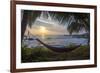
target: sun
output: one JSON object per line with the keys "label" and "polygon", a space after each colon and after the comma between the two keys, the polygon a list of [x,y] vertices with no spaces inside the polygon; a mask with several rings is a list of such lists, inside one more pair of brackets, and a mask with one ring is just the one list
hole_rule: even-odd
{"label": "sun", "polygon": [[47,32],[47,31],[46,27],[42,26],[40,26],[40,30],[38,31],[42,32],[40,33],[45,35]]}
{"label": "sun", "polygon": [[46,27],[42,26],[40,26],[39,29],[40,34],[42,39],[45,39],[45,35],[47,34],[47,30]]}

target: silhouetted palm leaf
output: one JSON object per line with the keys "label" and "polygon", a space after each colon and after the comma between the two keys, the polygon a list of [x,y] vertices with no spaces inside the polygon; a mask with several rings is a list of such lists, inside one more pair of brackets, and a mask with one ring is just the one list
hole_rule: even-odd
{"label": "silhouetted palm leaf", "polygon": [[72,33],[73,32],[78,32],[83,29],[84,31],[83,25],[75,22],[73,22],[70,24],[71,25],[67,27],[67,29],[70,33],[71,35]]}
{"label": "silhouetted palm leaf", "polygon": [[55,20],[59,22],[59,24],[61,24],[65,25],[66,23],[67,21],[68,23],[68,20],[71,15],[71,13],[61,12],[49,12],[49,13],[53,20]]}

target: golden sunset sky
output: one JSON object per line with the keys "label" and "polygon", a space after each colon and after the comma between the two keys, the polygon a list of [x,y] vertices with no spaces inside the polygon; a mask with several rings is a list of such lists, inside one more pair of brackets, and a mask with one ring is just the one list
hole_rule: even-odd
{"label": "golden sunset sky", "polygon": [[67,26],[64,26],[60,24],[58,24],[58,22],[50,20],[51,19],[45,19],[37,18],[37,19],[34,23],[31,28],[27,26],[27,28],[25,32],[25,35],[27,35],[28,31],[33,35],[40,35],[44,34],[45,35],[64,35],[69,34],[67,31]]}

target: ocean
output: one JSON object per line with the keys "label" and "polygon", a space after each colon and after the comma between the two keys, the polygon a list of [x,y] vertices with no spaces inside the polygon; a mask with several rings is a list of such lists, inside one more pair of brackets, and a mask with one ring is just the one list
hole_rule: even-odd
{"label": "ocean", "polygon": [[[67,46],[72,44],[77,45],[81,44],[82,45],[87,45],[88,41],[88,38],[83,38],[85,37],[81,38],[83,37],[79,38],[81,37],[74,37],[69,35],[65,36],[67,35],[48,35],[44,36],[31,36],[30,38],[33,40],[26,39],[24,36],[23,44],[26,45],[27,45],[28,48],[33,48],[39,46],[44,46],[36,40],[35,39],[37,38],[41,40],[43,42],[49,45],[54,46],[59,46],[57,47],[61,46],[59,47],[63,46]],[[29,38],[29,37],[28,37],[28,38]]]}

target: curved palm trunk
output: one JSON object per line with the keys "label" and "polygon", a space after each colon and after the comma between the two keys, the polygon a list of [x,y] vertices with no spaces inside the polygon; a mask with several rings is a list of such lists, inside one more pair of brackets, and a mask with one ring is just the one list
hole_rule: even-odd
{"label": "curved palm trunk", "polygon": [[23,16],[21,24],[21,42],[22,42],[24,35],[27,25],[28,23],[31,28],[32,23],[34,23],[34,22],[39,15],[40,17],[41,12],[39,11],[34,12],[36,11],[30,11],[24,10],[23,12]]}
{"label": "curved palm trunk", "polygon": [[21,23],[21,42],[22,42],[26,28],[28,20],[28,12],[26,11],[23,12],[23,17]]}
{"label": "curved palm trunk", "polygon": [[89,47],[90,45],[90,33],[88,33],[88,42],[87,43]]}

